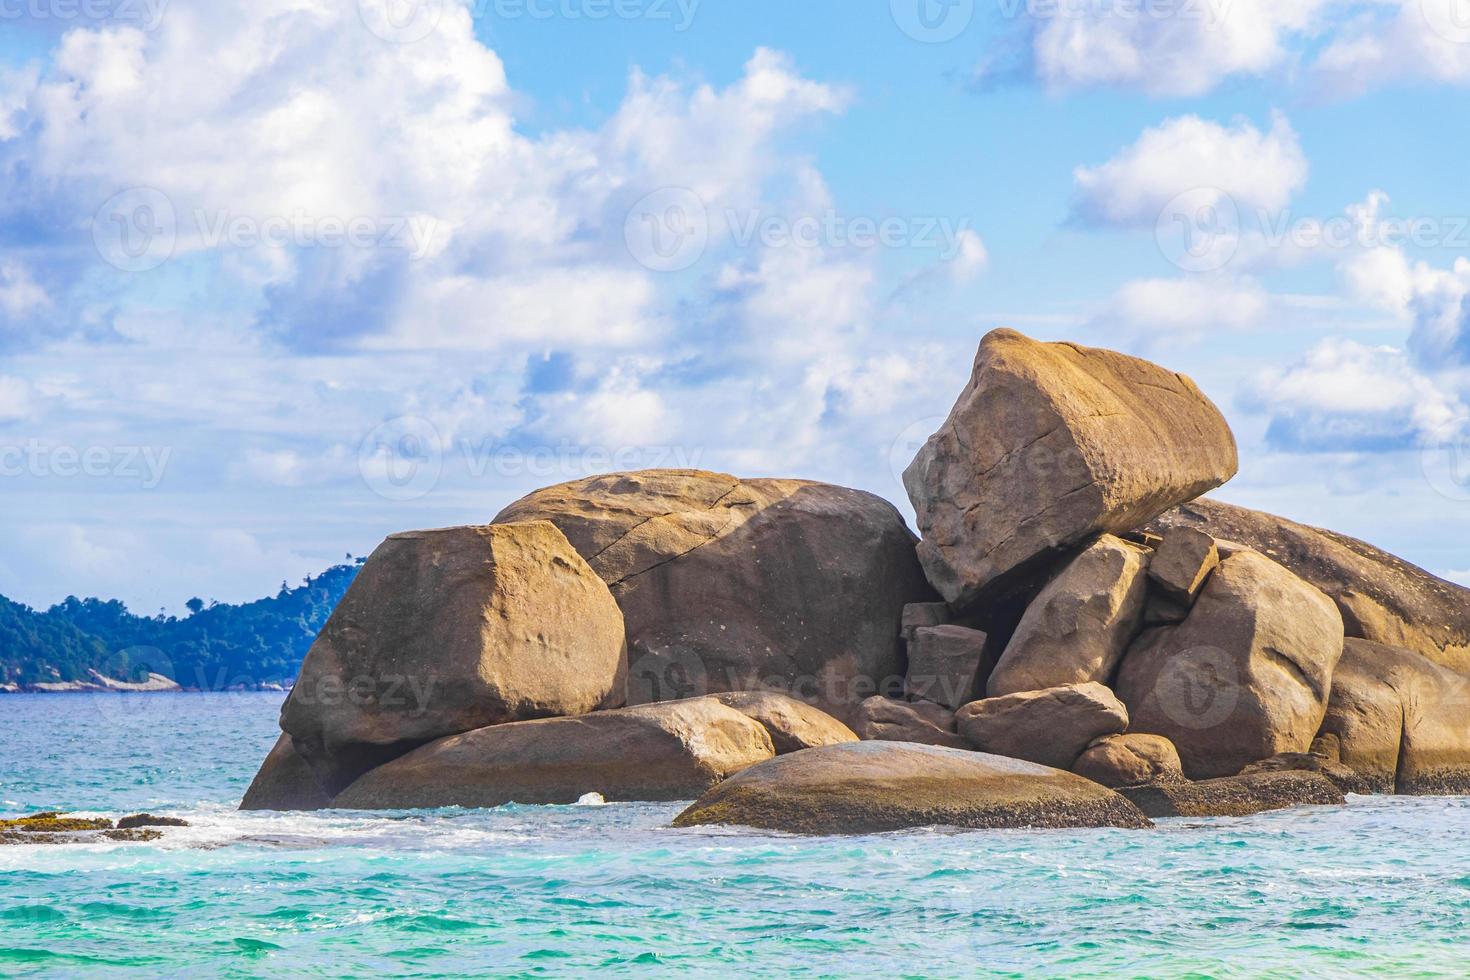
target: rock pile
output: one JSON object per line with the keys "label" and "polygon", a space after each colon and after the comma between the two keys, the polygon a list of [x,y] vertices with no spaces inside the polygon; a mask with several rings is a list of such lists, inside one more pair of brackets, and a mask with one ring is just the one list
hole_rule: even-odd
{"label": "rock pile", "polygon": [[374,553],[312,649],[282,714],[283,733],[241,805],[249,809],[394,808],[573,802],[593,791],[612,801],[698,799],[677,824],[733,823],[806,833],[865,832],[936,823],[970,827],[1147,826],[1147,816],[1239,814],[1272,807],[1342,802],[1342,792],[1470,792],[1470,593],[1354,539],[1201,498],[1236,472],[1236,444],[1221,414],[1188,378],[1129,356],[998,331],[982,340],[971,380],[950,415],[904,474],[922,537],[914,537],[894,507],[871,495],[817,483],[677,470],[613,474],[550,487],[509,506],[488,526],[394,535]]}

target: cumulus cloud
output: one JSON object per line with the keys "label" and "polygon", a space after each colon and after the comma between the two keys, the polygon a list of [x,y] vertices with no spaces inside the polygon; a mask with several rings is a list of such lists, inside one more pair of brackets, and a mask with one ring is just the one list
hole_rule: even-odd
{"label": "cumulus cloud", "polygon": [[1115,293],[1104,312],[1094,321],[1094,326],[1135,338],[1147,339],[1160,335],[1178,339],[1194,338],[1222,330],[1241,331],[1266,328],[1280,304],[1258,282],[1247,278],[1201,278],[1153,279],[1127,281]]}
{"label": "cumulus cloud", "polygon": [[1266,439],[1274,448],[1299,452],[1334,451],[1391,451],[1427,444],[1465,426],[1468,411],[1462,399],[1440,388],[1434,380],[1416,370],[1404,351],[1388,346],[1368,346],[1344,339],[1325,339],[1288,368],[1263,370],[1241,393],[1242,408],[1271,418]]}
{"label": "cumulus cloud", "polygon": [[1074,218],[1091,225],[1126,227],[1153,226],[1169,202],[1185,192],[1204,192],[1210,195],[1195,202],[1215,204],[1228,199],[1238,208],[1272,211],[1284,208],[1306,181],[1308,164],[1295,131],[1283,115],[1275,113],[1270,130],[1263,132],[1244,119],[1227,126],[1192,115],[1174,118],[1146,130],[1137,141],[1098,167],[1079,167],[1074,174],[1077,194],[1073,209]]}
{"label": "cumulus cloud", "polygon": [[1386,82],[1421,79],[1439,83],[1460,84],[1470,82],[1470,19],[1466,15],[1463,0],[1401,0],[1360,6],[1359,15],[1344,24],[1323,48],[1312,67],[1320,88],[1334,94],[1357,93]]}

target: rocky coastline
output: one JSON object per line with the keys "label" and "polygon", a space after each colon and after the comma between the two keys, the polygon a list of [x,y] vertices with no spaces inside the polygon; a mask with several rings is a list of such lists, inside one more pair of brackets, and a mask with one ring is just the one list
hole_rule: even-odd
{"label": "rocky coastline", "polygon": [[1238,470],[1236,442],[1219,411],[1189,378],[1135,357],[997,330],[982,339],[969,385],[904,474],[919,534],[883,499],[824,484],[672,469],[600,476],[536,491],[481,526],[394,534],[373,553],[309,652],[281,715],[282,734],[241,805],[248,810],[378,809],[572,802],[590,792],[610,800],[695,800],[674,825],[732,824],[799,833],[860,833],[916,827],[1148,827],[1153,818],[1241,814],[1297,805],[1341,805],[1347,792],[1444,794],[1470,792],[1470,593],[1358,540],[1204,497]]}

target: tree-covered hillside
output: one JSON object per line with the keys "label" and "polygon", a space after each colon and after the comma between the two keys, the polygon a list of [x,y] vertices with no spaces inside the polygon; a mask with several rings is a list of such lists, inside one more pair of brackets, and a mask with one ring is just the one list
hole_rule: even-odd
{"label": "tree-covered hillside", "polygon": [[295,677],[307,649],[354,578],[363,559],[330,568],[291,589],[284,584],[278,595],[239,605],[210,604],[191,598],[188,617],[134,615],[121,601],[71,597],[43,612],[0,598],[0,684],[18,685],[89,679],[91,669],[117,680],[141,680],[148,671],[170,677],[185,688],[211,690],[289,684]]}

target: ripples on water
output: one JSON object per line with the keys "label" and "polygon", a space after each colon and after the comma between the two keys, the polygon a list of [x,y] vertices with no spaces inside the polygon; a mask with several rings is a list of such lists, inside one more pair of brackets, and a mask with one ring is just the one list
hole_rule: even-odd
{"label": "ripples on water", "polygon": [[0,696],[0,814],[59,808],[118,814],[144,809],[184,816],[195,824],[152,844],[0,847],[0,975],[258,976],[387,973],[412,976],[617,974],[954,976],[963,975],[1337,976],[1358,973],[1464,976],[1470,969],[1470,800],[1355,798],[1349,808],[1284,812],[1239,819],[1165,821],[1156,831],[919,832],[854,838],[803,839],[740,831],[668,829],[678,805],[616,805],[361,815],[239,814],[232,809],[274,739],[279,695]]}

